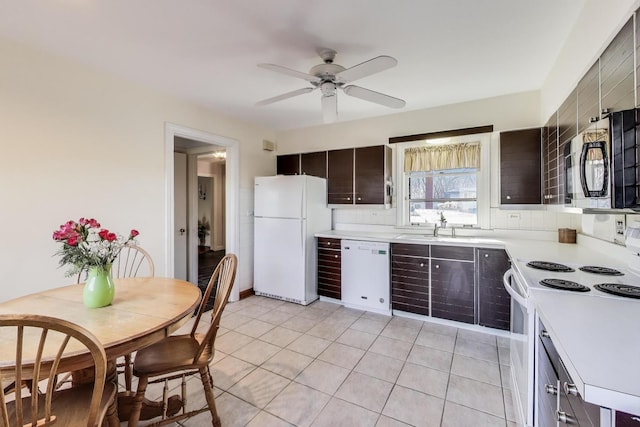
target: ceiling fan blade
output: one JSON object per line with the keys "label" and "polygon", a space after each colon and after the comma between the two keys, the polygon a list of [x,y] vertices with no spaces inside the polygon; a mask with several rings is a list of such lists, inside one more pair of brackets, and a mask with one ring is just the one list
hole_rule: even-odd
{"label": "ceiling fan blade", "polygon": [[377,73],[396,66],[398,61],[394,58],[389,56],[379,56],[349,68],[336,74],[337,81],[344,83],[348,83],[361,78]]}
{"label": "ceiling fan blade", "polygon": [[269,70],[288,75],[294,77],[306,80],[310,82],[318,83],[322,80],[317,77],[310,74],[301,72],[274,64],[260,63],[258,67]]}
{"label": "ceiling fan blade", "polygon": [[260,101],[255,104],[257,106],[262,106],[277,102],[283,100],[310,92],[316,88],[302,88],[273,97]]}
{"label": "ceiling fan blade", "polygon": [[343,91],[348,95],[351,96],[392,108],[402,108],[407,104],[404,100],[357,86],[350,85],[343,87]]}
{"label": "ceiling fan blade", "polygon": [[337,97],[336,93],[331,95],[323,95],[321,101],[322,105],[323,121],[326,123],[331,123],[336,121],[337,117]]}

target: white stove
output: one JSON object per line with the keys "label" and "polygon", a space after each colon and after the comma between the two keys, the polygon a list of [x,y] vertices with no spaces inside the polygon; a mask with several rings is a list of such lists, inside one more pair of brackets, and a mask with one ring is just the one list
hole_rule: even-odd
{"label": "white stove", "polygon": [[[531,288],[538,290],[547,290],[551,292],[572,292],[580,296],[591,297],[628,298],[630,296],[619,296],[603,291],[601,285],[605,284],[615,289],[619,287],[623,288],[627,286],[640,288],[640,276],[625,266],[617,265],[588,265],[568,263],[558,263],[558,265],[567,267],[566,271],[549,271],[530,266],[531,262],[540,261],[555,264],[555,261],[545,260],[522,260],[518,259],[513,262],[513,268],[524,280],[523,291],[529,296]],[[596,267],[595,271],[603,271],[609,274],[599,274],[582,270],[586,267]],[[640,293],[636,293],[631,289],[631,295],[638,297]],[[561,289],[566,285],[569,289]],[[565,284],[561,282],[570,282]]]}

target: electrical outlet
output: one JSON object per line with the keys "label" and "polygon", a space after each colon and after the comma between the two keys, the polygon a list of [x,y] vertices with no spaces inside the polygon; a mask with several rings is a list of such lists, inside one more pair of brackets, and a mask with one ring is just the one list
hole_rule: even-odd
{"label": "electrical outlet", "polygon": [[511,220],[519,220],[521,217],[520,213],[509,213],[508,215],[508,219]]}

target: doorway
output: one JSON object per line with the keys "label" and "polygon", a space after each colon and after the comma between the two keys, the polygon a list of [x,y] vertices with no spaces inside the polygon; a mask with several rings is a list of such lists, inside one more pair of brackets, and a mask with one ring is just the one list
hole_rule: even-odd
{"label": "doorway", "polygon": [[[219,230],[213,236],[213,247],[237,254],[239,246],[238,217],[238,203],[239,181],[238,177],[239,151],[237,141],[227,138],[167,123],[165,136],[167,189],[167,212],[166,275],[173,278],[180,268],[176,263],[182,258],[175,252],[180,249],[178,241],[181,233],[185,233],[186,245],[186,275],[189,281],[198,284],[198,257],[199,253],[198,220],[199,213],[198,208],[199,193],[198,182],[198,160],[203,154],[224,151],[224,171],[217,179],[216,186],[219,196],[223,197],[224,203],[222,210],[223,222],[219,222]],[[176,201],[180,191],[176,186],[175,175],[176,166],[174,156],[176,152],[185,153],[187,166],[186,224],[179,224],[176,215]],[[239,299],[238,282],[237,279],[229,299],[233,301]]]}

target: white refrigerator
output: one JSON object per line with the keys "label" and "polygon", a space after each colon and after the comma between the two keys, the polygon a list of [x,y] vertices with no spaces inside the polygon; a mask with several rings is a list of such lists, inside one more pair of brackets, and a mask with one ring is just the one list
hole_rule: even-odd
{"label": "white refrigerator", "polygon": [[255,177],[254,199],[254,290],[256,294],[306,305],[317,299],[316,244],[315,233],[331,229],[331,211],[327,206],[327,188],[325,179],[306,175],[296,176]]}

